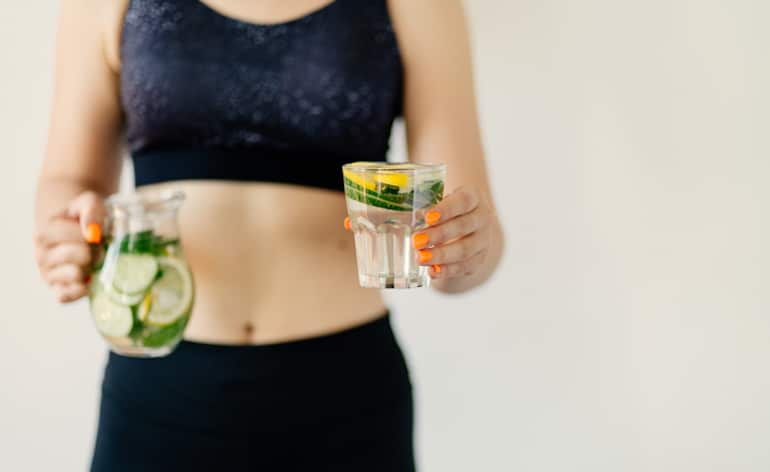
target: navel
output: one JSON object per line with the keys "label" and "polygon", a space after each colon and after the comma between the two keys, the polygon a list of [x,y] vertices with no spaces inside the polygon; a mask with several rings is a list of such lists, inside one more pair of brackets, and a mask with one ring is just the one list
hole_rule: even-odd
{"label": "navel", "polygon": [[253,334],[255,330],[255,326],[250,322],[245,322],[243,326],[243,330],[245,335],[247,336],[251,336]]}

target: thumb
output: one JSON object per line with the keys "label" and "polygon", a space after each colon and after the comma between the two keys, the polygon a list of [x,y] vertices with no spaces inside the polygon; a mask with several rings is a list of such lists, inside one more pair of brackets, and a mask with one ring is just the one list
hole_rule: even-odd
{"label": "thumb", "polygon": [[68,208],[68,212],[69,216],[76,218],[79,222],[84,239],[90,243],[101,243],[103,226],[106,218],[106,211],[103,199],[99,194],[89,191],[81,194],[72,201]]}

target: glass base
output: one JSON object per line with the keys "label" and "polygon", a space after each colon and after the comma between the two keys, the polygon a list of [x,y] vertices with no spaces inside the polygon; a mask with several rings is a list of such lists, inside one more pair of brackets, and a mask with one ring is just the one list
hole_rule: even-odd
{"label": "glass base", "polygon": [[154,348],[130,346],[110,346],[110,350],[116,354],[127,357],[142,358],[157,358],[167,356],[173,351],[175,346],[167,346]]}
{"label": "glass base", "polygon": [[359,280],[361,287],[366,288],[391,289],[403,289],[425,287],[429,287],[431,278],[427,275],[417,275],[406,277],[378,276],[374,275],[365,275],[359,274]]}

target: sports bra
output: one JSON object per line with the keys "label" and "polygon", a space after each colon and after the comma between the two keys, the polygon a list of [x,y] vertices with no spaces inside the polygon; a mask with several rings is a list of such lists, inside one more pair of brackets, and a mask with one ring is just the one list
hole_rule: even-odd
{"label": "sports bra", "polygon": [[133,161],[136,186],[176,180],[203,179],[275,182],[342,190],[341,165],[350,161],[385,161],[393,119],[401,114],[403,79],[401,59],[385,0],[338,0],[294,20],[273,24],[260,24],[231,18],[196,0],[131,0],[126,10],[120,47],[121,63],[120,91],[126,126],[126,138]]}

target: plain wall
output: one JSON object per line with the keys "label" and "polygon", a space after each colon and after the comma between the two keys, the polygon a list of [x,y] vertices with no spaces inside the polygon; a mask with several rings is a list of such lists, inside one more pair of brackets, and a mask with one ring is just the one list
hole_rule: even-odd
{"label": "plain wall", "polygon": [[[767,237],[770,119],[769,2],[736,0],[581,0],[475,0],[468,5],[474,38],[482,126],[499,212],[507,231],[507,254],[498,274],[488,285],[466,296],[445,297],[424,290],[388,294],[415,379],[418,403],[418,450],[423,471],[770,471],[770,320]],[[91,324],[85,302],[59,307],[36,275],[31,240],[34,181],[41,159],[48,118],[56,2],[50,0],[30,2],[4,0],[0,5],[0,137],[0,208],[2,216],[0,278],[3,306],[0,316],[0,471],[85,470],[90,455],[105,348]],[[396,134],[396,153],[403,153],[403,136]]]}

